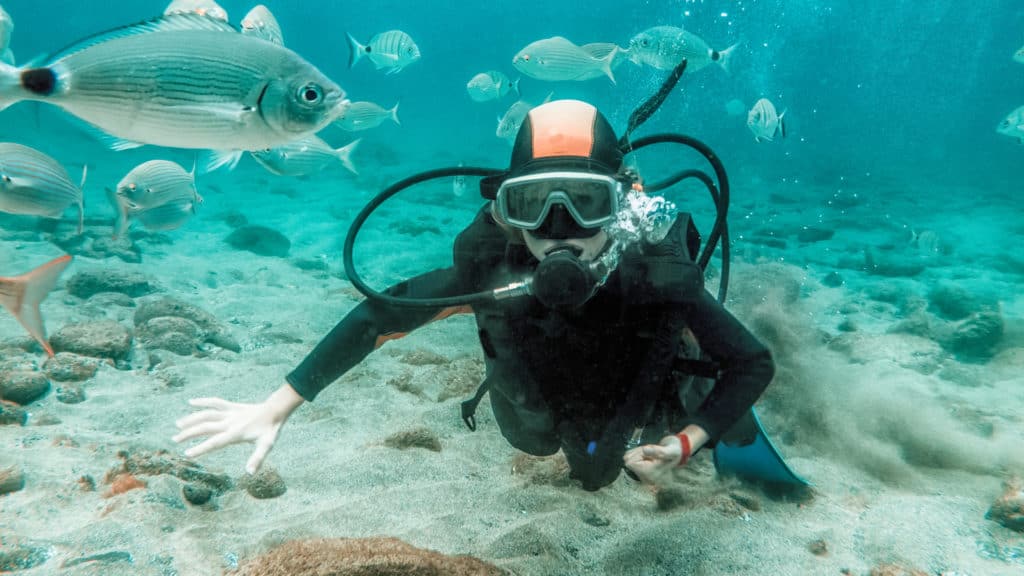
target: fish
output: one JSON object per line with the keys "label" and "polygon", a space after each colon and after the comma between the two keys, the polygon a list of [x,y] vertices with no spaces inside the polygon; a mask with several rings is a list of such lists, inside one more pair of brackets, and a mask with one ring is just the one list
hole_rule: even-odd
{"label": "fish", "polygon": [[421,56],[420,50],[409,34],[399,30],[392,30],[380,33],[372,37],[367,45],[360,44],[351,34],[347,34],[350,53],[348,64],[350,70],[364,55],[372,62],[377,70],[387,69],[387,74],[397,73],[409,65],[419,60]]}
{"label": "fish", "polygon": [[266,6],[259,4],[252,8],[241,21],[241,32],[276,44],[283,45],[283,34],[277,20]]}
{"label": "fish", "polygon": [[277,175],[290,176],[304,176],[319,172],[335,162],[339,162],[352,173],[359,174],[350,157],[360,141],[355,140],[342,147],[335,149],[317,136],[313,135],[282,146],[262,151],[255,151],[250,153],[256,161],[269,171]]}
{"label": "fish", "polygon": [[164,15],[180,14],[185,13],[193,13],[218,19],[227,22],[228,18],[227,12],[214,0],[172,0],[165,10]]}
{"label": "fish", "polygon": [[84,220],[83,189],[88,167],[84,167],[80,185],[75,185],[62,165],[51,157],[35,149],[16,143],[0,143],[0,211],[16,214],[39,216],[49,218],[60,218],[66,209],[72,205],[77,205],[79,215],[78,232],[82,232]]}
{"label": "fish", "polygon": [[372,102],[352,102],[341,116],[334,120],[334,124],[345,131],[360,131],[374,128],[379,126],[385,121],[390,119],[397,125],[401,125],[397,114],[399,103],[390,109],[386,109]]}
{"label": "fish", "polygon": [[22,100],[34,100],[55,105],[98,129],[112,149],[122,150],[148,144],[170,147],[237,151],[256,150],[277,146],[320,130],[343,112],[348,103],[343,90],[307,61],[285,47],[244,35],[222,20],[190,13],[165,16],[91,37],[62,50],[38,67],[15,67],[0,63],[0,109]]}
{"label": "fish", "polygon": [[1024,47],[1022,47],[1016,51],[1013,57],[1015,61],[1020,63],[1024,63]]}
{"label": "fish", "polygon": [[151,160],[136,166],[118,183],[112,199],[117,215],[114,234],[115,238],[124,234],[128,227],[129,216],[139,216],[147,211],[169,204],[183,204],[196,205],[204,202],[197,190],[195,182],[195,165],[191,172],[187,172],[177,163],[164,160]]}
{"label": "fish", "polygon": [[0,277],[0,305],[7,309],[26,330],[42,347],[48,356],[53,357],[54,352],[46,337],[46,331],[39,307],[41,303],[53,289],[59,277],[72,261],[71,255],[64,255],[48,262],[23,275],[12,277]]}
{"label": "fish", "polygon": [[182,226],[197,213],[198,202],[187,200],[176,200],[138,212],[134,216],[147,230],[156,231],[168,231],[177,229]]}
{"label": "fish", "polygon": [[1024,105],[1010,112],[996,128],[997,133],[1013,138],[1017,139],[1018,143],[1024,144]]}
{"label": "fish", "polygon": [[9,46],[14,26],[13,20],[9,14],[0,5],[0,59],[10,64],[13,64],[13,54],[9,51]]}
{"label": "fish", "polygon": [[631,38],[628,46],[631,60],[637,64],[645,64],[661,70],[671,70],[685,58],[688,60],[687,72],[691,73],[701,69],[714,62],[728,72],[730,58],[738,43],[720,51],[713,50],[702,38],[681,28],[669,26],[656,26],[643,31]]}
{"label": "fish", "polygon": [[602,59],[606,58],[609,53],[616,52],[612,60],[611,67],[613,71],[626,61],[631,61],[629,50],[621,47],[614,43],[597,42],[581,45],[580,48],[595,58]]}
{"label": "fish", "polygon": [[537,79],[550,81],[583,80],[605,75],[614,83],[615,79],[611,66],[618,50],[613,50],[602,59],[596,58],[564,37],[557,36],[530,43],[513,57],[513,66],[523,74]]}
{"label": "fish", "polygon": [[502,98],[513,90],[518,97],[520,95],[519,86],[520,79],[512,81],[502,72],[494,70],[490,70],[474,75],[465,86],[471,99],[476,102],[483,102]]}
{"label": "fish", "polygon": [[785,111],[781,114],[777,114],[775,106],[767,99],[761,98],[754,105],[752,109],[748,112],[747,121],[747,125],[755,137],[755,141],[759,142],[763,140],[771,142],[777,133],[784,139],[786,135],[784,120]]}
{"label": "fish", "polygon": [[[520,99],[509,107],[503,116],[498,119],[498,125],[496,131],[496,136],[504,139],[513,144],[522,123],[531,109],[536,106]],[[554,93],[549,93],[544,103],[549,102]]]}

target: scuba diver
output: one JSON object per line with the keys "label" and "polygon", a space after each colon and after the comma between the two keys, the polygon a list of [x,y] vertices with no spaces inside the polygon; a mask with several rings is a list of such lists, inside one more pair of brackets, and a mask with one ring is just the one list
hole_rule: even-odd
{"label": "scuba diver", "polygon": [[[720,161],[701,142],[679,135],[662,135],[629,142],[628,134],[655,111],[685,69],[685,60],[656,95],[635,112],[621,141],[596,107],[578,100],[555,100],[532,109],[521,125],[507,170],[464,167],[437,170],[404,180],[384,191],[355,219],[345,243],[345,267],[351,282],[369,298],[352,309],[286,378],[286,383],[259,404],[239,404],[216,398],[192,399],[191,405],[204,409],[179,419],[176,442],[202,437],[207,439],[184,452],[192,458],[240,441],[256,443],[245,469],[254,474],[266,457],[287,417],[387,341],[455,313],[474,313],[487,374],[475,397],[462,403],[462,419],[475,431],[475,408],[487,392],[497,427],[512,447],[537,457],[563,453],[572,477],[590,492],[613,483],[623,469],[638,480],[658,484],[703,447],[714,447],[718,470],[780,482],[804,482],[787,468],[764,434],[751,408],[774,376],[771,352],[722,305],[729,266],[722,266],[718,300],[703,287],[704,269],[720,238],[724,258],[729,253],[724,206],[728,199],[728,184]],[[480,192],[487,201],[454,242],[452,267],[429,271],[377,293],[362,281],[351,262],[355,235],[370,213],[386,199],[420,181],[456,175],[481,176]],[[719,185],[702,171],[690,170],[648,188],[662,189],[690,176],[704,183],[720,210],[703,254],[698,233],[688,214],[638,210],[636,206],[651,206],[640,178],[622,162],[626,154],[649,143],[688,143],[712,162]]]}

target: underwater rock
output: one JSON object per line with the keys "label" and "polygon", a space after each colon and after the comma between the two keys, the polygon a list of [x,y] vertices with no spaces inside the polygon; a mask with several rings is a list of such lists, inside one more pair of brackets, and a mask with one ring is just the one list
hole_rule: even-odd
{"label": "underwater rock", "polygon": [[256,474],[246,475],[240,479],[238,483],[240,487],[244,489],[253,497],[259,499],[267,499],[279,497],[287,491],[286,485],[283,479],[276,470],[268,466],[263,466]]}
{"label": "underwater rock", "polygon": [[864,257],[864,270],[869,274],[886,277],[913,277],[922,273],[926,268],[925,264],[917,259],[904,256],[888,256],[882,257],[877,255],[870,251],[865,250]]}
{"label": "underwater rock", "polygon": [[927,296],[930,310],[946,320],[961,320],[973,314],[992,308],[992,304],[984,305],[976,297],[963,287],[949,282],[940,282],[929,291]]}
{"label": "underwater rock", "polygon": [[429,576],[503,576],[508,574],[498,567],[470,556],[447,556],[434,551],[415,547],[396,538],[386,537],[363,538],[311,539],[289,541],[255,558],[243,562],[237,570],[227,573],[236,576],[395,576],[404,575]]}
{"label": "underwater rock", "polygon": [[136,304],[132,297],[126,294],[117,292],[99,292],[90,296],[87,303],[98,308],[106,308],[114,306],[129,308],[134,308]]}
{"label": "underwater rock", "polygon": [[441,365],[448,364],[449,360],[444,356],[429,350],[423,349],[418,349],[406,352],[398,359],[402,363],[415,366],[434,365]]}
{"label": "underwater rock", "polygon": [[85,356],[115,360],[121,360],[126,358],[130,350],[132,342],[132,335],[130,331],[119,323],[112,320],[100,320],[94,322],[70,324],[63,327],[50,338],[51,345],[56,352],[71,352]]}
{"label": "underwater rock", "polygon": [[1005,491],[993,504],[986,514],[986,518],[992,520],[1009,529],[1019,532],[1024,533],[1024,483],[1019,479],[1012,479],[1004,485]]}
{"label": "underwater rock", "polygon": [[266,256],[287,257],[290,247],[290,242],[284,235],[277,231],[267,227],[256,225],[244,225],[234,230],[225,240],[228,244],[237,249],[249,251],[259,255]]}
{"label": "underwater rock", "polygon": [[22,469],[16,466],[9,467],[0,469],[0,495],[8,494],[14,492],[22,490],[25,485],[24,475]]}
{"label": "underwater rock", "polygon": [[830,271],[822,280],[822,284],[828,287],[838,287],[842,286],[845,282],[841,275],[834,271]]}
{"label": "underwater rock", "polygon": [[58,401],[65,404],[76,404],[85,401],[85,392],[81,385],[74,383],[65,383],[57,388],[55,395]]}
{"label": "underwater rock", "polygon": [[19,543],[11,539],[0,540],[0,573],[12,572],[30,569],[45,563],[51,557],[50,546],[25,543]]}
{"label": "underwater rock", "polygon": [[43,366],[43,370],[51,380],[65,382],[79,382],[92,378],[98,370],[99,362],[95,359],[68,352],[61,352],[52,357],[47,359]]}
{"label": "underwater rock", "polygon": [[25,406],[45,396],[50,388],[50,383],[44,374],[38,372],[17,370],[0,372],[0,398]]}
{"label": "underwater rock", "polygon": [[[241,346],[228,332],[226,328],[211,314],[194,305],[174,298],[166,297],[157,300],[144,302],[138,306],[133,318],[133,322],[140,335],[150,347],[164,349],[183,355],[191,354],[198,344],[206,342],[237,353],[241,351]],[[167,334],[178,334],[182,336],[167,336]]]}
{"label": "underwater rock", "polygon": [[15,424],[24,426],[27,420],[28,414],[22,407],[12,402],[8,402],[0,399],[0,425],[11,425]]}
{"label": "underwater rock", "polygon": [[389,435],[383,442],[385,446],[398,449],[418,448],[422,448],[437,452],[440,452],[442,448],[439,437],[431,430],[425,427],[418,427]]}
{"label": "underwater rock", "polygon": [[142,274],[135,272],[128,272],[105,268],[79,271],[68,280],[66,289],[69,294],[83,299],[87,299],[97,294],[105,292],[111,292],[123,294],[133,298],[143,296],[158,291],[156,283]]}
{"label": "underwater rock", "polygon": [[105,230],[88,228],[80,235],[74,230],[56,233],[50,237],[51,241],[69,254],[102,260],[115,257],[127,263],[138,263],[142,260],[139,248],[134,244],[124,239],[115,240],[111,238],[110,230],[108,226]]}
{"label": "underwater rock", "polygon": [[569,464],[563,453],[559,452],[551,456],[534,456],[518,451],[512,459],[511,474],[522,476],[527,483],[535,485],[548,485],[558,487],[564,487],[571,485]]}
{"label": "underwater rock", "polygon": [[803,226],[797,233],[797,240],[802,243],[815,243],[831,239],[836,234],[834,230],[809,226]]}
{"label": "underwater rock", "polygon": [[198,506],[204,505],[209,502],[213,495],[213,491],[208,487],[202,484],[192,483],[185,483],[182,488],[182,493],[185,500],[191,504]]}
{"label": "underwater rock", "polygon": [[109,483],[120,474],[130,474],[135,476],[168,474],[176,477],[186,482],[199,482],[209,487],[216,494],[221,494],[234,487],[231,479],[226,475],[207,472],[199,465],[191,461],[170,453],[165,450],[158,450],[154,452],[143,451],[133,452],[123,450],[118,452],[117,456],[122,460],[121,464],[107,471],[104,481]]}
{"label": "underwater rock", "polygon": [[940,343],[949,351],[959,356],[974,357],[991,357],[995,347],[1002,341],[1004,331],[1004,321],[999,311],[988,311],[974,314],[955,324],[948,333],[940,338]]}
{"label": "underwater rock", "polygon": [[811,542],[808,545],[808,550],[813,554],[817,556],[824,556],[828,555],[828,550],[827,541],[819,539]]}

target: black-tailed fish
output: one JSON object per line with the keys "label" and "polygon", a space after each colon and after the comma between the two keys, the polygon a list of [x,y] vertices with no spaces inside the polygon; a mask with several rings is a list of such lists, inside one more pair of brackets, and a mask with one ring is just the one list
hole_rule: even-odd
{"label": "black-tailed fish", "polygon": [[252,157],[269,171],[277,175],[292,176],[303,176],[313,174],[321,171],[333,163],[339,162],[353,173],[358,173],[351,159],[351,155],[360,141],[358,139],[342,147],[335,149],[315,135],[282,146],[267,150],[251,152]]}
{"label": "black-tailed fish", "polygon": [[634,36],[629,43],[630,58],[637,64],[645,64],[661,70],[671,70],[680,63],[683,58],[688,59],[687,72],[691,73],[701,69],[713,62],[718,64],[727,71],[730,57],[737,44],[720,51],[714,50],[700,37],[681,28],[669,26],[657,26],[648,29]]}
{"label": "black-tailed fish", "polygon": [[124,234],[129,224],[129,217],[139,217],[144,212],[168,204],[197,205],[203,201],[196,188],[195,181],[195,166],[191,172],[186,172],[181,166],[174,162],[162,160],[151,160],[143,163],[132,169],[118,184],[112,200],[117,214],[114,237]]}
{"label": "black-tailed fish", "polygon": [[1018,140],[1019,144],[1024,144],[1024,106],[1021,106],[1009,113],[997,127],[996,131],[1001,134]]}
{"label": "black-tailed fish", "polygon": [[82,231],[84,213],[82,187],[85,181],[87,168],[83,168],[82,180],[78,185],[72,182],[66,170],[53,158],[32,148],[14,143],[0,143],[0,211],[16,214],[40,216],[50,218],[60,218],[66,209],[72,205],[77,205],[79,216],[78,232]]}
{"label": "black-tailed fish", "polygon": [[491,70],[474,75],[465,86],[471,99],[476,102],[482,102],[499,99],[506,95],[513,90],[518,97],[519,93],[519,79],[512,81],[502,72]]}
{"label": "black-tailed fish", "polygon": [[388,74],[393,74],[399,72],[407,66],[419,60],[421,56],[418,46],[408,34],[399,30],[391,30],[374,35],[367,45],[362,45],[351,34],[347,34],[350,51],[348,66],[350,70],[364,55],[372,62],[377,70],[386,69]]}
{"label": "black-tailed fish", "polygon": [[241,21],[241,33],[251,35],[273,43],[283,45],[283,34],[277,20],[265,5],[259,4],[251,9]]}
{"label": "black-tailed fish", "polygon": [[172,147],[242,152],[277,146],[319,130],[344,111],[347,102],[344,91],[305,60],[285,47],[242,34],[222,20],[195,14],[177,14],[114,30],[89,38],[61,51],[39,66],[17,68],[0,63],[0,109],[22,100],[36,100],[56,105],[109,134],[112,148],[123,149],[148,144]]}
{"label": "black-tailed fish", "polygon": [[166,8],[164,12],[165,15],[186,13],[192,13],[212,17],[220,20],[227,21],[228,17],[227,13],[215,0],[172,0]]}
{"label": "black-tailed fish", "polygon": [[747,121],[747,125],[755,137],[755,141],[760,142],[761,140],[772,141],[777,134],[784,138],[786,134],[784,120],[785,110],[782,114],[778,114],[774,105],[767,99],[761,98],[754,105],[752,109],[748,112]]}
{"label": "black-tailed fish", "polygon": [[399,103],[395,104],[391,109],[386,109],[372,102],[352,102],[347,108],[333,123],[337,126],[348,131],[360,131],[374,128],[379,126],[385,121],[390,119],[397,125],[401,125],[397,114]]}
{"label": "black-tailed fish", "polygon": [[45,327],[39,308],[40,304],[54,287],[60,275],[73,259],[69,254],[55,259],[25,274],[14,277],[0,277],[0,302],[44,349],[48,356],[54,356],[54,352],[47,340]]}
{"label": "black-tailed fish", "polygon": [[557,36],[530,43],[513,57],[512,63],[515,68],[524,74],[537,79],[551,81],[584,80],[603,75],[615,82],[612,64],[618,50],[613,50],[600,59],[563,37]]}

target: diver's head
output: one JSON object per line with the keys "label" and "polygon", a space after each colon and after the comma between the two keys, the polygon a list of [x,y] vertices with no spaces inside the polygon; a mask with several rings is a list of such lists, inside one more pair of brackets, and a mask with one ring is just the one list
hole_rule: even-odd
{"label": "diver's head", "polygon": [[531,110],[522,124],[516,138],[508,171],[481,181],[482,196],[494,200],[492,212],[498,222],[519,232],[531,253],[540,261],[558,250],[568,250],[581,260],[594,260],[608,243],[608,236],[603,228],[614,221],[629,181],[620,171],[623,156],[611,125],[593,105],[577,100],[560,100],[544,104]]}

